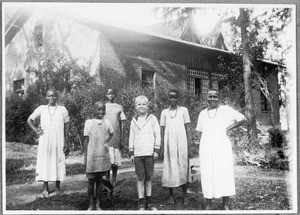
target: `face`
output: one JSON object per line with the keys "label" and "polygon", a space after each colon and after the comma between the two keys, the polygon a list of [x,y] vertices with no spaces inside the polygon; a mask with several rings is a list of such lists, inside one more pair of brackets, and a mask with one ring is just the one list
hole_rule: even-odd
{"label": "face", "polygon": [[171,107],[173,107],[177,106],[178,100],[178,94],[175,92],[170,92],[169,95],[168,99]]}
{"label": "face", "polygon": [[115,97],[115,94],[113,90],[112,89],[108,89],[106,96],[106,97],[108,101],[113,101]]}
{"label": "face", "polygon": [[136,109],[138,114],[141,115],[143,115],[147,113],[148,109],[148,102],[145,100],[137,100],[135,103],[135,109]]}
{"label": "face", "polygon": [[101,119],[102,119],[106,112],[106,110],[105,105],[101,103],[102,104],[97,104],[96,107],[96,113],[98,118]]}
{"label": "face", "polygon": [[219,102],[219,95],[218,91],[209,91],[208,93],[207,100],[208,98],[208,103],[211,108],[214,108],[218,106]]}
{"label": "face", "polygon": [[47,96],[47,98],[49,105],[55,105],[57,101],[57,94],[53,91],[48,91]]}

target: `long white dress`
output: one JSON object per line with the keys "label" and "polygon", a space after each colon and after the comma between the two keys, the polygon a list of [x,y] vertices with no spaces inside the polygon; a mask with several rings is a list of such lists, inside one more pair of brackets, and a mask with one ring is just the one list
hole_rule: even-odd
{"label": "long white dress", "polygon": [[[167,187],[178,187],[191,181],[191,174],[188,159],[188,146],[185,125],[186,123],[190,123],[190,119],[188,109],[184,107],[178,107],[176,115],[173,112],[171,118],[170,110],[168,109],[163,110],[161,114],[161,120],[160,122],[161,126],[165,126],[164,140],[164,158],[163,165],[162,186]],[[173,114],[175,115],[173,118]]]}
{"label": "long white dress", "polygon": [[63,151],[64,141],[64,126],[69,120],[68,112],[64,106],[55,106],[41,105],[30,115],[30,119],[34,120],[40,116],[41,127],[43,131],[43,135],[39,137],[39,142],[37,155],[36,176],[36,181],[63,181],[65,177],[66,172],[65,167],[65,155]]}
{"label": "long white dress", "polygon": [[226,128],[235,122],[243,119],[244,115],[225,105],[220,105],[218,109],[213,109],[208,112],[208,109],[203,110],[199,115],[198,121],[196,129],[202,133],[199,152],[200,162],[201,183],[203,194],[205,198],[218,198],[224,196],[228,196],[235,195],[235,188],[233,164],[233,157],[231,143],[226,133]]}

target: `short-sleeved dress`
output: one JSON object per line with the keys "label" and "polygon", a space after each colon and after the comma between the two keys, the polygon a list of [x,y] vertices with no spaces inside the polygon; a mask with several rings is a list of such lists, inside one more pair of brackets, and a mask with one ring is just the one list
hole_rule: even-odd
{"label": "short-sleeved dress", "polygon": [[208,114],[208,108],[200,112],[196,129],[202,133],[199,152],[200,162],[200,169],[202,190],[205,198],[217,198],[225,196],[235,195],[235,188],[233,164],[233,157],[231,143],[226,133],[226,128],[235,122],[243,119],[244,115],[236,111],[232,108],[226,105],[220,105],[218,109],[212,109]]}
{"label": "short-sleeved dress", "polygon": [[39,142],[37,155],[36,176],[36,181],[63,181],[66,173],[65,168],[65,155],[63,151],[64,143],[64,127],[65,123],[69,122],[68,112],[64,106],[59,105],[55,106],[41,105],[30,115],[30,119],[34,120],[40,116],[41,127],[43,131],[43,135],[39,137]]}
{"label": "short-sleeved dress", "polygon": [[123,109],[121,105],[114,103],[106,103],[106,113],[104,117],[104,118],[109,120],[111,123],[114,130],[114,134],[113,137],[109,143],[110,148],[109,148],[111,163],[120,167],[121,165],[121,157],[120,146],[121,136],[120,125],[120,121],[126,120],[126,117],[123,111]]}
{"label": "short-sleeved dress", "polygon": [[177,113],[171,116],[169,108],[162,111],[161,115],[160,124],[161,126],[165,126],[164,140],[164,157],[163,166],[162,185],[166,187],[178,187],[191,181],[191,177],[189,164],[188,159],[188,146],[185,125],[186,123],[190,123],[190,119],[188,109],[184,107],[177,107]]}
{"label": "short-sleeved dress", "polygon": [[87,160],[86,169],[87,177],[91,176],[90,173],[105,172],[110,170],[111,165],[109,153],[109,147],[105,145],[105,141],[108,137],[110,133],[113,133],[113,129],[111,123],[107,120],[94,119],[90,119],[85,122],[84,131],[84,136],[89,136],[89,141],[87,151]]}

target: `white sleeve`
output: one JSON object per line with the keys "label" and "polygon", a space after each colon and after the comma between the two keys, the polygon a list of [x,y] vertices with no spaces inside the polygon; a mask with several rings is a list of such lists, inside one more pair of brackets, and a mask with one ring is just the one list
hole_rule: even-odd
{"label": "white sleeve", "polygon": [[85,121],[84,130],[84,136],[89,136],[90,132],[91,122],[91,120],[87,120]]}
{"label": "white sleeve", "polygon": [[69,122],[70,120],[70,118],[67,110],[64,106],[60,106],[62,107],[62,111],[64,122],[65,123]]}
{"label": "white sleeve", "polygon": [[44,106],[39,106],[39,107],[34,110],[34,111],[29,117],[31,120],[35,120],[37,117],[41,116],[42,111],[43,107]]}
{"label": "white sleeve", "polygon": [[203,128],[203,111],[201,111],[199,115],[197,124],[196,129],[197,131],[202,132]]}

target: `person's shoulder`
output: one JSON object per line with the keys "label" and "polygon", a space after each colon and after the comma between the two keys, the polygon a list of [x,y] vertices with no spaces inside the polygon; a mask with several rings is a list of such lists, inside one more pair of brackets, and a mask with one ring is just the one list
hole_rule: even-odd
{"label": "person's shoulder", "polygon": [[183,106],[179,106],[179,109],[184,112],[187,113],[189,112],[187,108]]}
{"label": "person's shoulder", "polygon": [[112,125],[110,121],[111,120],[109,120],[105,118],[106,119],[103,119],[108,126],[111,126]]}

